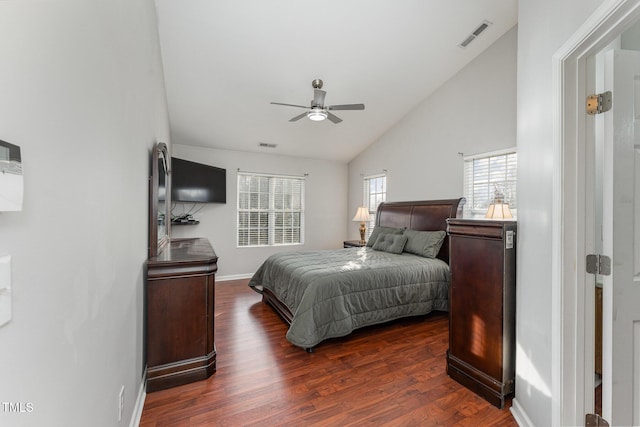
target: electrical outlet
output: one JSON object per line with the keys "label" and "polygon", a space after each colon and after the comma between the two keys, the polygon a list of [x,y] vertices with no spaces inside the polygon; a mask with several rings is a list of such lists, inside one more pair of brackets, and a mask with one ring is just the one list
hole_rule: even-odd
{"label": "electrical outlet", "polygon": [[122,385],[119,393],[118,406],[118,421],[122,421],[122,416],[124,409],[124,395],[125,389],[124,385]]}

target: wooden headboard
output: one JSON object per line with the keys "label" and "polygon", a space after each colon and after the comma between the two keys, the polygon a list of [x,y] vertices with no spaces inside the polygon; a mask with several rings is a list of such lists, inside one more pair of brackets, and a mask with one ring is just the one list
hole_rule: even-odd
{"label": "wooden headboard", "polygon": [[[462,209],[465,203],[466,199],[461,198],[457,199],[423,201],[389,202],[384,202],[379,205],[377,210],[376,225],[392,227],[404,227],[415,230],[424,231],[436,231],[441,230],[446,231],[447,227],[446,219],[451,218],[458,218],[462,217]],[[446,236],[437,258],[441,259],[448,263],[449,257],[449,237]]]}

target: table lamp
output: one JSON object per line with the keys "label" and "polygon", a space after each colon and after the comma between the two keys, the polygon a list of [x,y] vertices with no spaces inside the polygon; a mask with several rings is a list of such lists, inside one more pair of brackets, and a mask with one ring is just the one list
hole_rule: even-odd
{"label": "table lamp", "polygon": [[360,227],[359,229],[360,233],[360,241],[363,245],[365,242],[365,238],[366,228],[365,223],[369,220],[370,216],[369,213],[368,208],[364,207],[359,207],[355,216],[352,221],[360,221]]}
{"label": "table lamp", "polygon": [[493,199],[484,218],[497,219],[508,219],[513,218],[509,206],[509,204],[504,201],[504,197],[503,193],[496,189]]}

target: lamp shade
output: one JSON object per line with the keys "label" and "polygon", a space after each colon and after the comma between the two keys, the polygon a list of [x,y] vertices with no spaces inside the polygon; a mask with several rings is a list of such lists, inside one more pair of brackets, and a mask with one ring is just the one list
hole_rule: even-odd
{"label": "lamp shade", "polygon": [[510,210],[509,205],[506,201],[503,193],[497,184],[496,185],[494,196],[488,208],[485,218],[494,219],[509,219],[513,218]]}
{"label": "lamp shade", "polygon": [[359,207],[356,214],[353,219],[352,221],[365,222],[369,221],[369,217],[370,218],[368,209],[365,207]]}
{"label": "lamp shade", "polygon": [[501,203],[495,202],[490,205],[486,214],[484,218],[499,219],[509,219],[513,218],[509,206],[509,204],[505,203]]}

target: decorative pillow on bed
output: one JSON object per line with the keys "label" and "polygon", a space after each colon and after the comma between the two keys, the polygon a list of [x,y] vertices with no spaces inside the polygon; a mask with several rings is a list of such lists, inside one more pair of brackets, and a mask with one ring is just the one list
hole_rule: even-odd
{"label": "decorative pillow on bed", "polygon": [[380,225],[374,227],[369,239],[365,245],[372,248],[376,241],[379,236],[385,234],[389,234],[402,235],[405,228],[398,228],[382,226],[378,226]]}
{"label": "decorative pillow on bed", "polygon": [[404,231],[404,235],[408,238],[407,242],[404,248],[404,251],[410,253],[429,258],[435,258],[439,251],[446,235],[446,231],[417,231],[408,229]]}
{"label": "decorative pillow on bed", "polygon": [[386,233],[388,234],[383,234],[378,237],[372,247],[374,250],[378,250],[396,254],[401,254],[407,242],[407,236],[400,234],[394,234]]}

